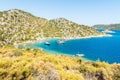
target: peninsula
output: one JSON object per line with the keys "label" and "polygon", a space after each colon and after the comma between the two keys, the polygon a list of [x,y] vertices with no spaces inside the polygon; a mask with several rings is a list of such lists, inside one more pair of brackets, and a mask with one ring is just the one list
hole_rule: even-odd
{"label": "peninsula", "polygon": [[79,38],[83,38],[100,36],[107,36],[107,34],[100,32],[96,31],[94,28],[87,26],[78,24],[63,18],[59,18],[51,20],[48,20],[44,18],[37,17],[27,12],[21,10],[15,9],[10,9],[12,10],[4,11],[0,12],[0,46],[4,45],[9,44],[19,43],[27,41],[34,41],[43,39],[56,38],[73,39]]}

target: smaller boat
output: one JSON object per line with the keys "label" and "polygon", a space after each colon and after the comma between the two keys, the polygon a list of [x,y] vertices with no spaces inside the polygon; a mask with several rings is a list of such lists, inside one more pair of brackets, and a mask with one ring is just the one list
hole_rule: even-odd
{"label": "smaller boat", "polygon": [[81,57],[85,55],[83,54],[76,54],[76,56],[77,56]]}
{"label": "smaller boat", "polygon": [[58,40],[57,43],[59,44],[63,44],[64,42],[64,40]]}
{"label": "smaller boat", "polygon": [[46,45],[50,45],[50,43],[46,41],[45,44]]}

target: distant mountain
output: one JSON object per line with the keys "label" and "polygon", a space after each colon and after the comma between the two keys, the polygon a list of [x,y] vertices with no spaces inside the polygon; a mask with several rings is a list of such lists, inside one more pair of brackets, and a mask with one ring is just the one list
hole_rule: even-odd
{"label": "distant mountain", "polygon": [[0,13],[0,44],[4,45],[5,44],[13,44],[14,42],[18,43],[19,42],[31,40],[37,40],[43,38],[48,38],[48,37],[52,38],[59,37],[63,38],[70,37],[74,38],[77,37],[84,37],[94,35],[100,35],[105,33],[101,33],[90,27],[82,25],[80,25],[71,21],[67,20],[63,18],[59,18],[51,20],[47,20],[47,19],[34,16],[31,14],[27,12],[21,10],[15,9],[10,10],[1,12]]}
{"label": "distant mountain", "polygon": [[93,27],[98,29],[102,29],[115,30],[120,30],[120,24],[111,24],[107,25],[104,24],[100,25],[94,25]]}

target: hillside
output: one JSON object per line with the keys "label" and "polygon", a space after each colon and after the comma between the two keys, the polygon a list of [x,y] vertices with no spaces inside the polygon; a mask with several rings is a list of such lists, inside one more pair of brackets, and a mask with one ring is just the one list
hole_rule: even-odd
{"label": "hillside", "polygon": [[118,64],[110,64],[103,62],[96,61],[98,62],[93,62],[83,61],[81,58],[77,57],[69,57],[61,55],[57,55],[47,54],[37,49],[31,50],[28,49],[24,50],[20,49],[16,49],[12,47],[8,47],[3,46],[5,47],[0,48],[0,80],[120,80],[120,65]]}
{"label": "hillside", "polygon": [[27,12],[25,12],[21,10],[15,9],[10,10],[1,12],[0,13],[0,44],[3,45],[8,44],[19,43],[24,41],[33,40],[38,40],[44,38],[49,38],[47,37],[53,38],[57,37],[64,38],[70,38],[83,37],[90,36],[103,35],[105,33],[101,33],[90,27],[82,25],[77,24],[71,21],[67,20],[63,18],[59,18],[51,20],[49,20],[42,18],[34,16],[31,14]]}
{"label": "hillside", "polygon": [[21,49],[13,47],[13,43],[20,43],[25,41],[40,40],[38,39],[49,38],[57,38],[55,37],[64,38],[74,38],[92,36],[102,35],[106,35],[106,34],[99,32],[92,28],[84,25],[80,25],[71,21],[67,20],[63,18],[59,18],[51,20],[48,20],[44,18],[37,17],[27,12],[20,10],[16,9],[12,9],[14,10],[11,10],[0,12],[0,80],[120,80],[120,65],[118,64],[109,64],[106,62],[100,62],[99,60],[95,62],[85,61],[80,57],[74,56],[70,57],[56,54],[48,54],[38,49],[36,49],[30,50],[29,48],[23,49]]}
{"label": "hillside", "polygon": [[102,29],[115,30],[120,30],[120,24],[111,24],[107,25],[103,24],[104,25],[100,24],[102,25],[94,25],[93,27],[98,29]]}

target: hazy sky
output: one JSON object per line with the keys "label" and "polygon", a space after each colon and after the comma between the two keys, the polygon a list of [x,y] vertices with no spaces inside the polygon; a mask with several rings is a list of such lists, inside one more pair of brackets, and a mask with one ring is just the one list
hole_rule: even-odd
{"label": "hazy sky", "polygon": [[120,23],[120,0],[1,0],[0,3],[0,11],[12,9],[19,9],[32,13],[33,15],[45,18],[50,19],[61,17],[63,17],[70,20],[80,24],[90,25],[99,24],[107,24],[116,23]]}

